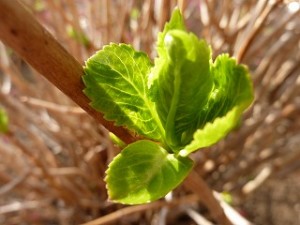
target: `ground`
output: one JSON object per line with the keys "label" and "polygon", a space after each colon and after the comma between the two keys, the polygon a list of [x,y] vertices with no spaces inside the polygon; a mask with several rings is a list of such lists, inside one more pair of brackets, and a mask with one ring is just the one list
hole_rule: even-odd
{"label": "ground", "polygon": [[269,180],[248,197],[244,206],[246,212],[255,225],[300,225],[300,174],[299,172],[291,176],[285,177],[273,178]]}

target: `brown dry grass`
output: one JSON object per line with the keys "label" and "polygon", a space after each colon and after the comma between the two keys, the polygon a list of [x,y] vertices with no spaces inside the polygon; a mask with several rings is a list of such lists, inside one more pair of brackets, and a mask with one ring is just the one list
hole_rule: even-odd
{"label": "brown dry grass", "polygon": [[[103,177],[107,165],[119,150],[111,143],[106,130],[37,73],[13,52],[0,43],[0,104],[8,113],[10,121],[8,134],[0,136],[0,224],[78,224],[98,218],[113,224],[200,224],[198,215],[210,220],[210,216],[194,194],[182,187],[176,189],[171,200],[157,202],[144,206],[126,207],[108,202]],[[241,127],[229,135],[225,140],[210,148],[195,153],[193,157],[197,163],[195,170],[199,176],[203,177],[214,190],[230,192],[240,204],[245,197],[271,177],[287,176],[300,169],[300,122],[299,118],[300,104],[300,41],[300,10],[293,12],[288,11],[288,1],[228,1],[191,0],[179,2],[185,16],[188,27],[211,44],[215,56],[222,52],[228,52],[237,57],[239,61],[248,65],[253,77],[256,94],[256,99],[251,109],[245,114]],[[82,62],[95,51],[110,42],[121,42],[130,43],[136,48],[147,52],[152,57],[156,56],[153,46],[157,33],[168,19],[176,1],[161,0],[129,1],[88,1],[42,1],[27,0],[23,1],[36,17],[76,59]],[[77,38],[69,34],[72,29],[76,31]]]}

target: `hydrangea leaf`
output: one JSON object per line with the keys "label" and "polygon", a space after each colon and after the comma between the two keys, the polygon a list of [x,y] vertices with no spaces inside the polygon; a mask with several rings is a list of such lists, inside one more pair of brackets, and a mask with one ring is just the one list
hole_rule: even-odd
{"label": "hydrangea leaf", "polygon": [[199,110],[199,122],[200,127],[194,134],[193,141],[182,150],[180,154],[184,156],[189,154],[197,149],[209,146],[215,143],[224,137],[237,125],[244,110],[250,105],[253,100],[253,90],[248,71],[243,65],[237,65],[235,59],[231,58],[226,54],[218,56],[215,62],[211,67],[211,75],[214,80],[214,85],[210,93],[210,96],[207,103],[203,108]]}
{"label": "hydrangea leaf", "polygon": [[105,179],[107,183],[108,192],[110,200],[125,204],[141,204],[153,201],[165,196],[169,192],[181,183],[193,166],[193,162],[191,159],[184,157],[177,157],[173,154],[168,153],[164,148],[153,142],[146,140],[142,140],[131,144],[124,148],[120,154],[116,156],[110,164],[106,174],[107,174]]}
{"label": "hydrangea leaf", "polygon": [[179,30],[170,30],[165,37],[164,47],[167,57],[160,57],[155,62],[155,66],[152,71],[153,75],[151,87],[154,101],[156,102],[156,108],[166,132],[167,145],[174,149],[178,149],[186,145],[192,140],[193,134],[198,128],[198,120],[199,110],[205,106],[208,100],[213,84],[213,80],[210,74],[210,66],[209,62],[211,53],[209,47],[204,40],[199,40],[194,34]]}
{"label": "hydrangea leaf", "polygon": [[86,87],[84,93],[90,98],[92,107],[104,114],[105,119],[115,122],[117,126],[124,126],[133,131],[150,139],[159,140],[164,132],[159,120],[153,104],[149,99],[147,80],[152,66],[151,62],[146,54],[134,50],[131,46],[124,44],[110,44],[99,51],[87,60],[84,70],[86,74],[82,77]]}
{"label": "hydrangea leaf", "polygon": [[[226,114],[233,110],[231,114],[226,117],[231,118],[231,122],[225,126],[218,119],[214,125],[214,132],[218,132],[218,135],[212,135],[216,138],[200,135],[201,138],[208,138],[206,144],[213,144],[228,133],[235,125],[241,114],[249,105],[253,98],[252,87],[248,73],[244,66],[236,64],[235,60],[228,57],[228,55],[222,55],[218,57],[215,63],[212,62],[210,49],[204,40],[200,40],[193,34],[186,32],[183,23],[177,22],[180,21],[179,11],[175,11],[170,22],[159,36],[159,40],[157,44],[158,53],[158,57],[155,61],[155,65],[152,70],[149,82],[152,97],[162,124],[165,129],[166,139],[166,145],[176,152],[181,149],[190,144],[192,140],[200,140],[193,135],[197,130],[198,138],[199,132],[203,133],[202,129],[207,125],[209,129],[205,131],[205,134],[212,133],[207,131],[213,128],[207,123],[212,123],[217,118],[226,116]],[[172,26],[170,24],[181,24]],[[201,143],[206,143],[202,139]]]}

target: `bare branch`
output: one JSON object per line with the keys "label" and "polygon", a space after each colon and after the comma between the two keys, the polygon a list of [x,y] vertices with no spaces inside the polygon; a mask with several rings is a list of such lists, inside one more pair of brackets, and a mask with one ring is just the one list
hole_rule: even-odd
{"label": "bare branch", "polygon": [[0,1],[0,39],[15,51],[25,60],[52,83],[99,122],[105,126],[109,130],[114,133],[126,142],[133,142],[133,137],[124,129],[119,127],[115,127],[112,122],[107,121],[104,119],[102,114],[94,110],[89,104],[89,100],[83,93],[84,86],[81,77],[84,74],[82,65],[61,46],[48,31],[46,31],[28,11],[17,1],[2,0],[4,1]]}

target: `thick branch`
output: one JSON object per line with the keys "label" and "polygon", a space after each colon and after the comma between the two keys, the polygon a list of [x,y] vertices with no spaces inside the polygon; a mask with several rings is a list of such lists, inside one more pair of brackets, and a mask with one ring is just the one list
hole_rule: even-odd
{"label": "thick branch", "polygon": [[30,13],[17,1],[5,0],[0,0],[0,39],[9,46],[34,68],[82,108],[90,115],[112,132],[128,143],[133,142],[133,137],[124,129],[119,127],[115,127],[112,122],[106,121],[101,114],[89,106],[89,100],[82,92],[84,86],[81,80],[83,73],[82,65],[61,46],[53,37],[50,33],[46,31]]}

